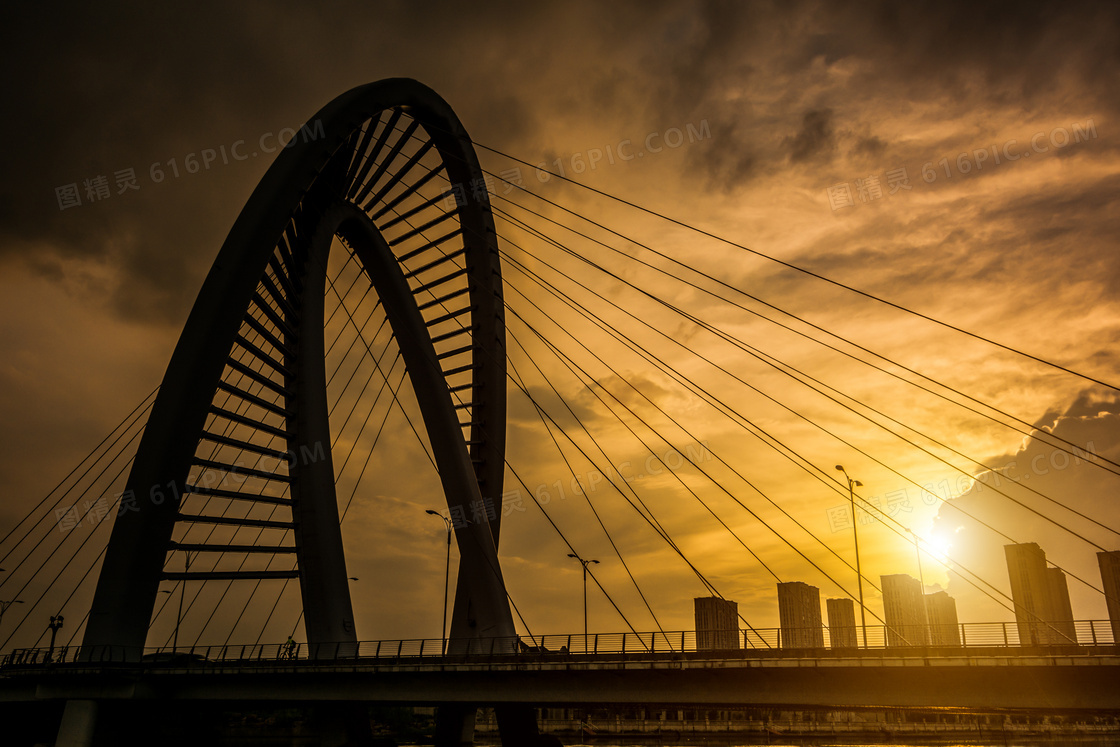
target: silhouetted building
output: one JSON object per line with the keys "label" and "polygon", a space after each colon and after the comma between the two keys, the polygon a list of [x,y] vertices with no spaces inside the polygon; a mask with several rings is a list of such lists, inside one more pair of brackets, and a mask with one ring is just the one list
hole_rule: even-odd
{"label": "silhouetted building", "polygon": [[716,597],[694,598],[696,640],[697,650],[727,650],[740,648],[740,641],[737,608],[736,602]]}
{"label": "silhouetted building", "polygon": [[858,643],[853,600],[846,598],[826,599],[826,606],[831,648],[856,648]]}
{"label": "silhouetted building", "polygon": [[777,584],[780,622],[780,647],[785,648],[823,648],[824,644],[820,605],[819,588],[800,582],[788,582]]}
{"label": "silhouetted building", "polygon": [[1112,630],[1114,643],[1120,646],[1120,551],[1097,552],[1102,582],[1102,589],[1105,593],[1107,608]]}
{"label": "silhouetted building", "polygon": [[883,595],[884,615],[886,626],[886,646],[929,646],[929,633],[924,598],[920,582],[906,574],[881,575],[881,587]]}
{"label": "silhouetted building", "polygon": [[955,600],[944,591],[940,591],[932,594],[925,595],[925,605],[929,631],[930,645],[937,646],[961,646],[959,626]]}
{"label": "silhouetted building", "polygon": [[1076,640],[1073,634],[1072,614],[1064,574],[1058,569],[1048,569],[1044,552],[1037,543],[1021,543],[1004,546],[1020,641],[1021,645],[1051,645],[1069,643]]}
{"label": "silhouetted building", "polygon": [[1058,642],[1069,642],[1076,643],[1077,639],[1066,577],[1064,573],[1058,568],[1047,568],[1047,578],[1050,588],[1051,598],[1054,606],[1051,621],[1059,638]]}

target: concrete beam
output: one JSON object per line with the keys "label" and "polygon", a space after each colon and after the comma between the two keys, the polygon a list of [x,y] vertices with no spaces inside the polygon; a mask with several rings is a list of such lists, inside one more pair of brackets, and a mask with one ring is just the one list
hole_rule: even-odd
{"label": "concrete beam", "polygon": [[98,674],[71,675],[54,687],[44,680],[59,674],[46,674],[37,696],[78,699],[113,698],[219,701],[363,702],[422,705],[455,703],[484,705],[677,704],[814,707],[923,707],[983,709],[1120,710],[1120,656],[1095,657],[992,657],[845,659],[619,662],[611,666],[567,666],[536,663],[470,669],[445,667],[425,671],[351,663],[335,666],[290,667],[282,674],[273,667],[153,670],[133,674],[145,687],[108,692]]}

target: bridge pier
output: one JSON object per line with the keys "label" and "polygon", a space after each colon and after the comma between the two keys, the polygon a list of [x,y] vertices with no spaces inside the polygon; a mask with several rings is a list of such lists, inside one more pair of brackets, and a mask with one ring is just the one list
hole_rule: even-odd
{"label": "bridge pier", "polygon": [[318,734],[320,747],[373,747],[373,735],[367,710],[363,704],[345,703],[317,705],[312,710],[313,733]]}
{"label": "bridge pier", "polygon": [[98,703],[93,700],[68,700],[65,706],[60,726],[54,747],[91,747],[97,720]]}
{"label": "bridge pier", "polygon": [[477,707],[472,705],[456,704],[445,704],[437,707],[434,740],[435,747],[462,747],[473,744],[473,740]]}
{"label": "bridge pier", "polygon": [[527,704],[496,705],[495,712],[503,747],[562,747],[560,740],[554,736],[540,734],[534,708]]}
{"label": "bridge pier", "polygon": [[[555,736],[540,734],[533,705],[515,703],[494,706],[502,747],[561,747],[561,742]],[[435,747],[465,747],[473,744],[477,707],[473,705],[445,704],[438,708],[436,718]]]}

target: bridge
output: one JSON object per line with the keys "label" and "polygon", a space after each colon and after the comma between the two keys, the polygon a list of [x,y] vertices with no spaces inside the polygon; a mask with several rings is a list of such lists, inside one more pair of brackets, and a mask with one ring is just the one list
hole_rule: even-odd
{"label": "bridge", "polygon": [[[143,652],[58,650],[48,662],[45,650],[16,650],[5,666],[9,685],[0,698],[23,701],[41,698],[257,702],[371,702],[409,705],[478,704],[497,706],[526,704],[561,705],[693,704],[732,707],[744,704],[808,708],[838,708],[863,706],[988,709],[1031,708],[1057,710],[1106,711],[1115,708],[1115,678],[1120,661],[1114,646],[1039,648],[980,645],[916,651],[886,648],[847,650],[748,649],[736,652],[696,650],[690,633],[597,635],[584,651],[580,634],[526,640],[473,640],[482,650],[471,654],[442,654],[443,639],[380,641],[338,644],[312,658],[278,645],[203,647],[177,650],[157,649]],[[1037,685],[1022,689],[1024,677]]]}
{"label": "bridge", "polygon": [[[496,706],[503,745],[541,744],[532,709],[547,705],[652,703],[1120,710],[1115,622],[1058,620],[1023,607],[998,579],[984,579],[869,500],[857,506],[914,547],[919,560],[949,568],[1017,619],[1011,623],[943,623],[953,642],[920,640],[864,603],[864,585],[880,589],[859,563],[856,480],[799,451],[751,417],[724,391],[732,382],[833,435],[826,427],[665,330],[684,322],[895,436],[960,474],[986,465],[899,421],[743,340],[733,327],[683,309],[680,293],[700,295],[757,324],[767,323],[861,365],[1027,436],[1037,437],[1030,423],[948,387],[591,219],[582,229],[563,222],[574,210],[517,183],[522,167],[578,184],[473,141],[446,102],[413,80],[387,80],[350,90],[313,115],[274,162],[242,210],[201,289],[160,385],[2,541],[4,635],[0,703],[64,702],[57,747],[96,745],[117,703],[258,702],[437,705],[440,745],[470,743],[476,706]],[[354,498],[371,491],[367,469],[386,430],[390,441],[415,440],[416,465],[376,459],[384,476],[431,467],[447,534],[442,637],[365,642],[359,636],[342,532]],[[726,574],[704,570],[703,549],[675,532],[685,500],[748,560],[750,575],[782,584],[773,546],[804,564],[805,572],[859,607],[849,640],[817,623],[808,646],[789,628],[761,628],[739,613],[718,644],[663,627],[636,556],[654,545],[627,544],[594,494],[608,490],[647,538],[683,568],[698,594],[725,601]],[[534,635],[540,619],[518,605],[499,556],[502,521],[529,503],[582,569],[584,631],[560,636]],[[707,444],[687,408],[708,408],[848,504],[856,553],[848,557],[744,473],[733,456]],[[611,589],[548,505],[579,496],[633,592]],[[520,440],[529,434],[557,452],[562,476],[531,489],[523,444],[506,436],[512,412]],[[588,578],[629,630],[609,635],[587,629]],[[901,306],[719,237],[699,232],[785,269],[911,314]],[[1062,526],[1101,553],[1118,533],[1104,522],[1064,505],[1087,524]],[[623,474],[633,461],[597,434],[608,431],[638,444],[643,474]],[[836,436],[845,448],[913,483],[855,441]],[[642,477],[674,482],[671,503],[646,491]],[[1072,458],[1085,457],[1076,445],[1049,433],[1047,444]],[[1108,383],[1031,356],[1035,362],[1102,387]],[[476,147],[514,167],[483,169]],[[664,354],[667,346],[696,356],[683,367]],[[369,742],[368,725],[351,724],[350,742]],[[1008,501],[1048,519],[1048,514],[993,486]],[[1090,466],[1120,475],[1120,466],[1101,455]],[[1116,603],[1100,582],[1066,574]],[[648,614],[656,630],[641,633],[631,618]],[[629,205],[682,231],[691,225]],[[459,563],[449,612],[452,545]],[[49,646],[35,620],[49,613]],[[951,328],[961,335],[1016,353],[979,335]],[[1008,545],[1026,540],[991,527]],[[664,392],[688,404],[666,407]],[[613,362],[600,350],[622,349]]]}

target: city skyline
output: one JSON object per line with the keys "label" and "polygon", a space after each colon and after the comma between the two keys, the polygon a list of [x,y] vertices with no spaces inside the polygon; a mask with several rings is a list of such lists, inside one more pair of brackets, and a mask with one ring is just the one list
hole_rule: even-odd
{"label": "city skyline", "polygon": [[[1020,645],[1083,645],[1096,643],[1096,625],[1091,632],[1084,624],[1088,622],[1103,622],[1077,615],[1071,606],[1066,579],[1061,570],[1047,565],[1045,553],[1035,542],[1004,546],[1015,614],[1016,635]],[[960,646],[965,643],[956,600],[944,590],[926,592],[919,579],[903,572],[881,576],[882,606],[872,612],[872,646]],[[825,646],[824,632],[828,633],[828,648],[854,648],[861,645],[862,632],[855,622],[855,598],[825,599],[827,615],[822,619],[819,589],[800,581],[777,583],[780,636],[776,639],[780,648],[821,648]],[[1119,551],[1098,553],[1101,587],[1109,597],[1109,616],[1102,621],[1111,625],[1114,634],[1120,627],[1120,604],[1116,592]],[[710,631],[722,627],[709,615],[704,630]],[[697,635],[701,632],[700,602],[697,598]],[[736,623],[724,622],[728,629],[738,628]],[[1074,622],[1082,624],[1080,634]]]}

